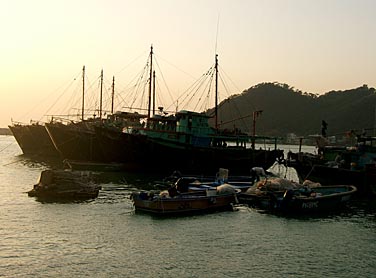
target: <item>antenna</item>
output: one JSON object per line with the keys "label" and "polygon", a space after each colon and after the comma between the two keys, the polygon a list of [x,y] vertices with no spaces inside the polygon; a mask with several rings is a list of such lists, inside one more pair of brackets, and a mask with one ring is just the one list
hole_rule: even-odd
{"label": "antenna", "polygon": [[219,30],[220,14],[218,14],[217,25],[216,37],[215,46],[215,54],[217,54],[217,46],[218,36]]}

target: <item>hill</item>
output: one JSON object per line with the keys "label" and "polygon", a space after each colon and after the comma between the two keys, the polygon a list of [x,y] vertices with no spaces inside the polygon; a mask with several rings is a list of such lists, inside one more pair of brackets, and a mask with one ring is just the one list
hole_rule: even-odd
{"label": "hill", "polygon": [[[221,128],[227,128],[231,129],[235,126],[243,131],[251,132],[252,128],[252,115],[253,111],[263,111],[256,119],[256,134],[272,136],[285,136],[289,133],[294,133],[299,136],[304,136],[320,133],[322,120],[325,120],[328,124],[327,134],[330,135],[342,134],[350,130],[367,130],[370,134],[375,125],[376,99],[375,89],[364,85],[358,88],[342,91],[331,91],[320,96],[299,91],[285,84],[276,83],[262,83],[252,87],[240,94],[232,96],[220,103],[218,110],[219,117],[217,122],[221,124]],[[213,115],[213,108],[207,112]]]}

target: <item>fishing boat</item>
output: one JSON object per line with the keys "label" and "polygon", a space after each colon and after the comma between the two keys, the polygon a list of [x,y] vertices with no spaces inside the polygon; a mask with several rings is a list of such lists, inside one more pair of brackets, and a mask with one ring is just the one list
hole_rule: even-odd
{"label": "fishing boat", "polygon": [[54,119],[54,121],[46,124],[46,129],[55,147],[64,161],[65,159],[79,161],[100,161],[105,162],[105,157],[98,144],[93,126],[98,124],[102,121],[98,118],[93,118],[91,119],[87,119],[80,121],[73,121],[61,119]]}
{"label": "fishing boat", "polygon": [[137,166],[143,164],[144,161],[148,161],[149,157],[145,157],[146,153],[144,147],[146,136],[128,130],[130,129],[141,126],[141,120],[147,117],[146,115],[135,112],[122,112],[118,111],[110,116],[110,120],[103,121],[101,125],[95,125],[94,127],[96,139],[104,156],[104,160],[109,162],[122,164],[126,166],[125,168],[133,170],[133,168],[137,168]]}
{"label": "fishing boat", "polygon": [[76,121],[59,117],[53,117],[51,122],[46,124],[46,129],[56,149],[59,153],[62,159],[67,160],[94,162],[92,161],[101,162],[107,162],[96,138],[94,127],[96,125],[101,125],[104,120],[102,117],[102,100],[103,78],[103,70],[101,71],[100,80],[100,102],[99,115],[89,118],[85,118],[85,65],[82,70],[82,100],[81,119]]}
{"label": "fishing boat", "polygon": [[77,171],[49,170],[45,170],[41,172],[40,178],[38,183],[34,185],[33,189],[27,192],[29,197],[36,197],[45,200],[77,200],[92,199],[97,197],[101,188],[93,182],[93,178],[89,172]]}
{"label": "fishing boat", "polygon": [[322,212],[331,213],[341,208],[348,203],[352,196],[356,193],[357,189],[355,186],[349,185],[344,185],[322,186],[316,183],[308,182],[301,184],[296,183],[283,179],[277,179],[268,185],[267,184],[261,185],[248,189],[247,192],[239,194],[239,201],[248,205],[271,211],[278,212],[296,214],[300,214]]}
{"label": "fishing boat", "polygon": [[173,190],[163,191],[159,193],[140,191],[142,192],[135,192],[131,194],[131,200],[132,200],[136,211],[146,212],[158,215],[181,215],[212,212],[214,211],[233,210],[233,205],[237,203],[237,198],[236,194],[240,192],[231,187],[224,185],[215,189],[208,189],[204,191],[190,192],[180,192]]}
{"label": "fishing boat", "polygon": [[[178,166],[182,171],[191,172],[205,171],[207,173],[212,173],[218,168],[223,167],[228,169],[235,174],[248,173],[251,168],[255,166],[260,166],[267,170],[275,162],[276,158],[283,155],[283,151],[276,148],[272,150],[260,149],[256,149],[251,147],[252,138],[247,135],[226,132],[210,127],[208,121],[209,117],[206,114],[183,110],[175,114],[174,121],[165,116],[151,118],[146,127],[142,128],[134,128],[135,132],[146,136],[145,144],[140,146],[144,151],[149,154],[147,157],[163,158],[163,166],[170,170],[176,169]],[[144,161],[143,165],[148,164],[148,161]]]}
{"label": "fishing boat", "polygon": [[[216,89],[215,116],[206,113],[187,110],[181,110],[174,113],[165,112],[161,106],[157,113],[151,110],[151,96],[156,94],[150,88],[154,88],[155,76],[150,66],[148,114],[142,125],[134,125],[125,127],[121,130],[115,130],[101,127],[96,129],[97,138],[102,147],[106,149],[105,153],[115,154],[120,153],[125,155],[111,156],[118,162],[128,164],[140,169],[172,171],[178,169],[185,172],[204,173],[212,173],[221,167],[227,168],[234,174],[248,173],[252,167],[259,166],[268,169],[275,161],[277,157],[283,156],[283,151],[277,148],[277,138],[258,136],[254,132],[251,136],[235,128],[234,130],[220,129],[218,118],[217,90]],[[270,142],[274,143],[274,149],[263,149],[254,147],[256,142]],[[218,77],[218,59],[216,54],[214,71],[210,73]],[[150,65],[152,65],[153,50],[151,48],[150,57]],[[216,120],[213,128],[209,123],[212,118]]]}
{"label": "fishing boat", "polygon": [[39,122],[32,122],[29,124],[25,124],[18,122],[12,122],[12,125],[8,126],[22,151],[26,155],[37,156],[40,158],[51,158],[58,157],[58,153],[51,140],[45,128],[45,125]]}
{"label": "fishing boat", "polygon": [[274,176],[271,172],[265,171],[260,167],[255,167],[250,170],[250,175],[246,176],[234,175],[229,175],[229,170],[221,167],[215,176],[199,175],[183,175],[178,171],[174,171],[171,175],[167,177],[162,181],[158,183],[154,186],[159,188],[175,186],[177,187],[179,191],[197,191],[215,188],[224,184],[229,185],[236,189],[239,189],[242,193],[252,186],[261,179]]}
{"label": "fishing boat", "polygon": [[352,185],[356,186],[358,190],[358,194],[371,197],[376,195],[376,145],[376,137],[368,136],[357,136],[357,144],[349,146],[329,146],[331,145],[317,146],[321,149],[318,155],[301,153],[295,154],[288,154],[286,162],[288,166],[295,168],[302,180],[308,179],[325,185]]}

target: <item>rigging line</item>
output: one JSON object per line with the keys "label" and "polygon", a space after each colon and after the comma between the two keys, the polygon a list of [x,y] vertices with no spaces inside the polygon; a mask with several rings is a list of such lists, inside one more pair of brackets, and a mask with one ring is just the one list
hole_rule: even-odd
{"label": "rigging line", "polygon": [[210,68],[210,69],[203,74],[202,74],[200,78],[193,83],[190,87],[181,94],[178,98],[179,99],[184,96],[188,97],[187,96],[188,89],[189,90],[190,90],[194,88],[198,84],[202,83],[202,81],[201,80],[206,78],[209,74],[213,67]]}
{"label": "rigging line", "polygon": [[[63,84],[56,89],[52,91],[54,92],[48,94],[46,98],[44,100],[40,101],[31,109],[22,115],[21,116],[20,118],[23,118],[30,114],[33,111],[40,105],[41,105],[41,103],[45,101],[52,96],[53,96],[54,93],[60,90],[63,86]],[[71,81],[67,87],[63,92],[65,92],[77,77],[79,75],[77,74],[76,74],[72,81]],[[63,83],[66,84],[66,82]]]}
{"label": "rigging line", "polygon": [[39,120],[40,120],[50,112],[50,111],[59,101],[72,85],[76,79],[77,77],[73,79],[66,88],[55,101],[47,110],[44,115],[41,116]]}
{"label": "rigging line", "polygon": [[[147,74],[149,70],[149,57],[145,65],[141,71],[141,75],[136,79],[136,83],[133,88],[135,88],[135,90],[133,93],[133,101],[131,106],[133,106],[133,105],[137,99],[137,94],[142,85],[143,84],[147,84],[148,78],[149,78]],[[132,92],[131,95],[132,97]],[[150,55],[149,56],[150,58]],[[144,89],[145,91],[145,88]]]}
{"label": "rigging line", "polygon": [[8,166],[19,162],[23,160],[21,159],[22,158],[18,159],[12,162],[5,164],[2,165],[4,166]]}
{"label": "rigging line", "polygon": [[219,78],[223,87],[225,92],[226,92],[226,97],[229,98],[231,97],[231,95],[228,88],[226,81],[221,74],[219,74]]}
{"label": "rigging line", "polygon": [[[147,71],[149,62],[150,55],[149,54],[145,65],[139,72],[131,79],[129,83],[125,85],[122,89],[118,90],[118,94],[117,94],[116,98],[121,100],[117,103],[117,107],[122,107],[124,102],[125,105],[127,102],[125,99],[129,97],[132,98],[132,97],[136,98],[138,90],[137,88],[141,87],[140,86],[139,84],[144,80],[144,76]],[[129,95],[125,92],[127,92],[129,88],[133,89]],[[144,56],[144,51],[143,54],[138,57],[137,60],[142,56]],[[136,84],[130,86],[134,81],[135,83]],[[124,97],[121,95],[124,94]],[[134,99],[133,102],[135,101]]]}
{"label": "rigging line", "polygon": [[208,90],[206,96],[207,101],[202,103],[201,108],[201,110],[205,110],[207,109],[209,105],[209,101],[211,93],[211,90],[213,85],[214,75],[214,71],[213,73],[210,77],[210,79],[208,83],[206,84],[206,88],[204,88],[203,92],[198,101],[197,105],[195,106],[195,110],[196,109],[199,103],[203,97],[205,93],[206,90]]}
{"label": "rigging line", "polygon": [[[140,104],[141,108],[142,106],[141,104],[145,101],[143,100],[146,88],[146,87],[148,84],[147,79],[148,81],[148,79],[147,75],[144,79],[140,80],[139,81],[136,85],[137,85],[136,90],[134,92],[134,96],[130,106],[133,107],[137,100],[138,94],[141,89],[143,90],[141,96],[140,100]],[[143,88],[142,86],[143,84]],[[141,82],[142,81],[144,82]]]}
{"label": "rigging line", "polygon": [[175,68],[195,80],[198,78],[196,77],[195,77],[189,73],[185,71],[174,65],[165,59],[163,58],[159,55],[154,54],[154,57],[157,57],[165,62],[171,66]]}
{"label": "rigging line", "polygon": [[[214,69],[212,66],[202,77],[199,83],[196,84],[195,88],[196,88],[192,95],[188,102],[185,105],[187,105],[188,106],[190,102],[191,102],[193,98],[203,85],[205,85],[205,82],[207,82],[208,78],[212,77],[214,73],[213,71]],[[184,102],[182,104],[184,105]],[[193,87],[192,89],[194,89]]]}
{"label": "rigging line", "polygon": [[[234,99],[230,99],[230,96],[228,96],[227,99],[228,104],[231,105],[233,105],[238,114],[238,117],[242,116],[241,115],[241,113],[239,107],[237,105],[235,100]],[[225,89],[226,92],[228,93],[227,87],[225,81],[220,74],[220,79],[222,84]],[[233,109],[230,109],[231,112],[234,112]],[[226,103],[226,101],[224,102],[222,103],[224,104]]]}
{"label": "rigging line", "polygon": [[224,75],[231,83],[239,92],[242,92],[242,90],[240,90],[237,86],[232,80],[229,76],[223,69],[220,65],[219,68],[220,66],[220,72],[223,72]]}
{"label": "rigging line", "polygon": [[[183,92],[177,99],[178,100],[180,100],[182,97],[183,99],[180,103],[179,102],[180,106],[184,107],[184,104],[187,98],[189,97],[193,90],[195,88],[200,84],[203,82],[200,80],[206,78],[206,74],[203,74],[200,78],[200,79],[195,81],[195,83],[194,83]],[[167,109],[172,109],[171,107],[176,103],[172,103]]]}
{"label": "rigging line", "polygon": [[[104,95],[102,109],[104,111],[103,107],[107,107],[107,105],[111,106],[111,96],[112,92],[109,86],[105,85],[103,87],[103,97]],[[107,109],[109,110],[111,109]],[[106,111],[108,112],[110,111]]]}
{"label": "rigging line", "polygon": [[[201,85],[203,85],[206,81],[204,90],[203,88],[203,93],[199,99],[199,103],[201,101],[202,97],[209,87],[209,89],[207,97],[208,99],[210,96],[210,90],[213,83],[212,84],[214,77],[215,71],[213,67],[209,69],[212,71],[208,72],[207,71],[206,77],[209,77],[209,80],[203,80],[203,81]],[[205,104],[204,102],[201,106],[201,109],[204,109]],[[208,103],[208,102],[207,100],[206,107],[207,109]],[[195,110],[197,106],[198,105],[196,105]]]}
{"label": "rigging line", "polygon": [[[229,105],[231,104],[234,105],[235,109],[237,111],[239,118],[241,115],[240,108],[239,108],[235,99],[228,99]],[[236,89],[240,92],[239,88],[236,85],[222,68],[221,67],[221,72],[223,72],[225,77],[229,80]],[[242,126],[247,127],[248,125],[245,118],[240,118],[240,123]],[[227,91],[227,84],[226,86],[225,81],[222,77],[222,75],[220,75],[220,78],[225,88],[227,93],[229,93],[229,91]],[[249,106],[253,107],[253,103]],[[231,108],[230,111],[233,111]],[[254,109],[255,108],[251,109],[254,110]],[[233,115],[232,115],[233,117],[235,116]],[[221,104],[220,106],[222,106]],[[248,100],[247,101],[248,103]]]}
{"label": "rigging line", "polygon": [[162,71],[157,60],[158,59],[154,59],[155,64],[156,64],[160,74],[162,78],[163,82],[164,83],[168,93],[173,103],[173,97],[165,79]]}
{"label": "rigging line", "polygon": [[[163,111],[165,111],[166,103],[166,99],[164,99],[162,94],[160,93],[162,90],[161,85],[160,87],[160,83],[157,79],[156,81],[156,108],[158,111],[158,107],[162,106],[163,107]],[[159,105],[157,104],[158,102],[159,104]]]}
{"label": "rigging line", "polygon": [[[77,96],[81,96],[82,94],[82,83],[77,81],[76,86],[74,90],[72,90],[71,94],[66,103],[64,107],[62,106],[59,111],[60,111],[60,114],[65,114],[63,113],[68,110],[65,109],[69,109],[68,111],[73,107],[76,105],[77,100]],[[80,91],[80,93],[76,93],[79,91]],[[78,79],[81,80],[81,79],[82,78]],[[80,75],[82,74],[81,72]]]}
{"label": "rigging line", "polygon": [[[95,108],[93,109],[93,89],[96,83],[97,82],[91,82],[88,77],[89,76],[85,75],[85,84],[89,84],[89,86],[86,86],[85,91],[85,111],[90,111],[94,110]],[[82,94],[77,94],[76,90],[74,93],[73,91],[73,95],[71,103],[72,103],[71,107],[67,108],[70,110],[82,110],[82,108],[74,108],[74,106],[80,106],[82,101]]]}
{"label": "rigging line", "polygon": [[138,56],[124,67],[117,72],[116,73],[115,75],[117,75],[123,71],[138,60],[139,59],[142,57],[144,57],[145,53],[149,53],[149,50],[148,50],[146,51],[145,51],[141,54]]}
{"label": "rigging line", "polygon": [[[196,89],[189,100],[188,100],[186,104],[182,103],[183,107],[188,107],[188,106],[191,102],[195,96],[199,91],[204,84],[205,86],[205,82],[208,76],[209,75],[204,75],[205,79],[199,84],[197,84],[197,88]],[[196,105],[195,110],[197,106],[198,105]],[[204,90],[203,90],[204,92],[206,91]]]}
{"label": "rigging line", "polygon": [[[130,87],[129,93],[125,93],[125,95],[123,99],[125,104],[126,103],[128,102],[124,99],[129,99],[130,102],[135,102],[137,99],[139,91],[143,84],[147,84],[147,78],[143,76],[141,76],[132,87]],[[144,71],[143,75],[145,73]]]}
{"label": "rigging line", "polygon": [[[197,91],[201,86],[202,84],[206,79],[209,74],[210,76],[211,71],[213,70],[213,66],[210,68],[204,73],[190,86],[185,90],[184,89],[183,93],[178,96],[177,100],[179,100],[183,97],[183,101],[178,104],[182,107],[184,107],[188,105],[190,101],[189,100],[187,104],[184,104],[187,99],[194,90],[196,87],[196,90],[191,99]],[[176,103],[172,103],[167,109],[171,109],[171,107]]]}
{"label": "rigging line", "polygon": [[133,104],[137,101],[138,94],[139,90],[142,90],[141,98],[139,99],[139,103],[140,107],[142,107],[142,103],[144,103],[144,97],[148,95],[145,93],[147,88],[149,84],[149,77],[147,73],[148,70],[144,72],[146,73],[142,81],[141,79],[139,83],[138,82],[138,87],[136,91],[135,92]]}
{"label": "rigging line", "polygon": [[131,85],[129,84],[133,84],[135,81],[137,85],[140,79],[141,80],[142,80],[144,75],[145,75],[145,72],[147,72],[148,67],[147,63],[129,82],[121,89],[120,88],[120,93],[124,91],[127,91],[128,88],[132,88],[136,86],[135,85]]}
{"label": "rigging line", "polygon": [[122,102],[123,103],[125,104],[126,102],[124,98],[119,94],[115,94],[115,98],[114,103],[115,101],[114,105],[115,103],[114,110],[120,109],[118,108],[122,106]]}
{"label": "rigging line", "polygon": [[6,149],[12,145],[16,143],[16,142],[14,139],[12,142],[0,150],[0,153],[4,151]]}
{"label": "rigging line", "polygon": [[[157,92],[156,96],[158,101],[161,105],[157,105],[157,109],[159,106],[165,107],[164,103],[162,102],[164,102],[160,93],[159,95]],[[158,90],[155,91],[159,92],[161,91],[161,90],[158,80],[156,83],[156,86]]]}

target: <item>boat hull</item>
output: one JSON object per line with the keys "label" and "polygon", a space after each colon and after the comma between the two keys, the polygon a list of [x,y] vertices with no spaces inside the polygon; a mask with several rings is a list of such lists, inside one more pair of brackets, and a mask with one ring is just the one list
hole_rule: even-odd
{"label": "boat hull", "polygon": [[134,169],[157,171],[172,171],[177,170],[185,172],[198,173],[211,173],[215,172],[220,168],[226,168],[233,174],[240,174],[249,173],[251,168],[255,166],[267,169],[273,165],[277,158],[283,155],[283,150],[263,150],[259,149],[255,150],[238,147],[207,147],[196,145],[182,143],[173,140],[167,141],[161,138],[153,138],[149,136],[137,133],[137,134],[124,133],[120,131],[102,127],[95,128],[99,143],[107,160],[118,163],[122,163]]}
{"label": "boat hull", "polygon": [[74,161],[101,162],[109,162],[106,158],[101,149],[92,125],[96,123],[85,123],[81,122],[76,124],[72,123],[73,124],[52,123],[46,124],[46,128],[50,136],[55,147],[58,151],[63,159],[76,160]]}
{"label": "boat hull", "polygon": [[332,185],[352,185],[356,186],[358,190],[357,194],[364,196],[376,196],[376,179],[374,178],[376,175],[376,168],[371,165],[359,170],[352,170],[343,168],[339,168],[331,167],[324,165],[305,165],[299,164],[294,167],[300,177],[305,177],[302,179],[308,179],[312,181],[321,183],[323,186]]}
{"label": "boat hull", "polygon": [[9,128],[11,131],[22,151],[25,155],[29,155],[36,156],[43,158],[49,158],[58,157],[59,154],[54,146],[52,141],[44,125],[36,124],[23,125],[21,124],[10,125]]}
{"label": "boat hull", "polygon": [[325,186],[313,189],[314,195],[306,196],[301,195],[286,197],[288,196],[287,191],[283,192],[266,192],[263,194],[250,194],[244,193],[239,195],[239,201],[255,207],[272,211],[295,214],[305,214],[322,212],[326,212],[328,213],[336,211],[346,205],[357,190],[355,186],[345,185],[341,186]]}
{"label": "boat hull", "polygon": [[91,174],[88,172],[79,172],[56,170],[43,170],[41,174],[38,184],[34,185],[33,189],[27,192],[29,197],[36,197],[42,200],[77,200],[92,199],[97,197],[101,188],[101,187],[93,183]]}
{"label": "boat hull", "polygon": [[179,215],[197,213],[204,213],[212,211],[225,210],[232,210],[232,204],[235,204],[237,200],[235,194],[231,194],[210,196],[200,196],[193,194],[180,195],[172,198],[166,197],[167,198],[159,197],[149,198],[141,192],[132,195],[132,198],[136,211],[140,211],[160,215]]}
{"label": "boat hull", "polygon": [[203,171],[207,173],[212,173],[221,168],[226,168],[233,174],[240,174],[249,173],[250,169],[255,166],[267,169],[273,165],[277,158],[283,155],[283,150],[267,150],[236,147],[207,147],[195,146],[179,143],[171,143],[167,144],[160,140],[156,139],[149,139],[147,142],[147,149],[151,156],[162,160],[164,164],[169,166],[169,170],[177,170],[188,172],[202,173]]}
{"label": "boat hull", "polygon": [[32,189],[32,190],[28,192],[28,196],[31,197],[37,197],[38,199],[59,200],[82,200],[93,199],[97,198],[99,193],[99,189],[97,189],[89,191],[55,191],[47,190],[45,191]]}

